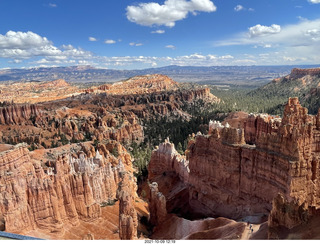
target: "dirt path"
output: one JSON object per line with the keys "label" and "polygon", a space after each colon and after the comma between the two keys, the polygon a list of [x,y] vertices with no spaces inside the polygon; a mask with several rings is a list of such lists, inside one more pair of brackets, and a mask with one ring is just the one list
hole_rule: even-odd
{"label": "dirt path", "polygon": [[240,239],[243,240],[249,240],[253,233],[257,232],[259,230],[260,226],[260,224],[251,224],[253,231],[252,233],[250,229],[250,224],[248,227],[247,225]]}

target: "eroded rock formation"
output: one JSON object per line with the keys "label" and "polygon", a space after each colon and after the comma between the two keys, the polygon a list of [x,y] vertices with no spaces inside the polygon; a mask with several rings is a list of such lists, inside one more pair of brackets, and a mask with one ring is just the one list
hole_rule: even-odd
{"label": "eroded rock formation", "polygon": [[[177,175],[189,191],[189,205],[192,211],[199,211],[206,216],[212,216],[216,215],[233,218],[257,214],[269,214],[272,208],[273,199],[280,193],[290,201],[295,200],[299,206],[303,203],[315,209],[320,208],[318,187],[320,146],[320,112],[315,116],[308,115],[307,110],[300,105],[297,98],[290,98],[286,106],[282,120],[271,116],[263,115],[249,115],[243,124],[245,128],[233,128],[227,125],[212,122],[210,126],[210,132],[207,136],[199,134],[190,140],[186,153],[186,158],[180,156],[173,150],[174,146],[167,142],[160,145],[158,149],[153,152],[149,168],[149,178],[152,182],[158,175]],[[180,170],[181,160],[188,160],[184,165],[188,165],[189,172],[185,175],[184,171]],[[163,192],[167,192],[163,189],[159,188]],[[175,158],[182,158],[176,161]]]}
{"label": "eroded rock formation", "polygon": [[132,240],[137,239],[137,232],[138,222],[137,213],[134,207],[134,204],[136,196],[136,184],[132,184],[133,180],[132,178],[133,176],[122,171],[122,180],[121,180],[117,195],[120,202],[119,205],[119,233],[120,239],[125,240]]}
{"label": "eroded rock formation", "polygon": [[8,105],[1,107],[0,108],[0,125],[7,125],[28,124],[32,124],[31,120],[36,120],[36,119],[41,113],[39,109],[36,105],[32,104],[23,104],[21,105]]}
{"label": "eroded rock formation", "polygon": [[87,93],[91,93],[93,92],[97,93],[102,92],[106,92],[109,94],[141,94],[150,93],[167,90],[173,90],[178,88],[178,83],[173,80],[167,76],[158,74],[153,74],[151,75],[137,76],[118,82],[111,84],[107,84],[96,87],[90,88],[84,91]]}
{"label": "eroded rock formation", "polygon": [[[28,149],[26,144],[19,144],[14,147],[0,153],[0,216],[6,231],[17,233],[25,232],[29,230],[38,229],[59,235],[63,235],[64,231],[64,224],[67,223],[75,226],[79,224],[79,220],[91,221],[101,216],[101,206],[106,204],[115,200],[119,182],[123,182],[130,186],[127,190],[127,194],[135,196],[136,184],[134,180],[130,156],[120,144],[118,150],[119,157],[115,158],[106,148],[110,145],[100,145],[101,152],[97,151],[93,157],[89,157],[84,152],[78,151],[78,153],[68,154],[57,154],[57,158],[52,158],[55,152],[47,151],[49,158],[42,157],[42,161],[33,158]],[[132,227],[136,228],[136,224]]]}
{"label": "eroded rock formation", "polygon": [[158,189],[158,184],[155,182],[151,183],[153,184],[149,184],[150,192],[149,206],[150,214],[150,221],[151,225],[155,226],[160,224],[165,221],[167,216],[166,201],[165,197]]}

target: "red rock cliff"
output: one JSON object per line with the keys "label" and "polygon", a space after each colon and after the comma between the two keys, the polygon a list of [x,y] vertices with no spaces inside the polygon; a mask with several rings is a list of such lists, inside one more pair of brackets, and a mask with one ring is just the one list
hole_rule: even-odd
{"label": "red rock cliff", "polygon": [[[182,177],[182,180],[189,190],[189,204],[193,210],[201,211],[205,216],[219,215],[233,218],[260,213],[268,214],[271,210],[274,197],[280,192],[290,201],[294,199],[301,205],[304,201],[309,207],[320,208],[318,187],[320,148],[320,113],[316,116],[308,115],[307,110],[301,106],[296,98],[290,98],[285,108],[284,116],[282,120],[266,116],[249,116],[244,128],[238,129],[220,125],[210,126],[210,135],[198,135],[190,141],[186,153],[190,172],[186,177]],[[153,152],[149,166],[150,180],[153,180],[154,176],[169,171],[178,172],[178,161],[174,160],[169,150],[164,150],[163,145]]]}
{"label": "red rock cliff", "polygon": [[116,193],[120,182],[124,181],[122,174],[125,173],[129,176],[125,180],[126,184],[132,186],[127,194],[135,196],[135,189],[131,189],[132,187],[136,186],[133,175],[130,155],[126,153],[125,149],[119,145],[118,150],[119,156],[116,158],[110,154],[105,145],[100,145],[101,155],[98,150],[93,157],[88,157],[85,153],[80,151],[76,154],[63,154],[54,160],[50,160],[44,163],[32,159],[26,145],[20,144],[11,149],[0,153],[0,219],[4,219],[5,230],[9,232],[19,233],[38,228],[45,231],[59,235],[64,234],[64,223],[69,223],[73,225],[78,225],[79,219],[89,221],[97,218],[101,216],[101,206],[116,199]]}
{"label": "red rock cliff", "polygon": [[11,105],[3,107],[0,107],[0,124],[5,124],[9,125],[16,124],[25,124],[23,123],[29,124],[31,123],[30,119],[34,118],[34,120],[40,115],[40,111],[36,105],[32,104],[24,104],[22,105]]}

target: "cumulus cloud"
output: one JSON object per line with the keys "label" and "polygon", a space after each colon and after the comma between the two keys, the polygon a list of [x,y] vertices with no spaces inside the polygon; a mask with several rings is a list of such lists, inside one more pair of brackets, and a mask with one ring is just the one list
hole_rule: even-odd
{"label": "cumulus cloud", "polygon": [[98,40],[94,37],[89,37],[89,41],[94,42]]}
{"label": "cumulus cloud", "polygon": [[63,45],[59,48],[53,45],[53,43],[46,38],[39,35],[30,31],[26,32],[21,32],[9,31],[4,35],[0,35],[0,58],[6,58],[14,60],[18,60],[29,59],[36,57],[44,57],[48,59],[55,60],[67,60],[71,58],[77,59],[84,58],[88,58],[92,57],[92,53],[84,50],[80,48],[76,48],[71,45]]}
{"label": "cumulus cloud", "polygon": [[244,10],[244,7],[241,5],[237,5],[238,6],[234,7],[234,9],[237,13],[238,12],[242,10]]}
{"label": "cumulus cloud", "polygon": [[156,31],[152,31],[151,33],[156,34],[163,34],[166,32],[163,30],[154,30]]}
{"label": "cumulus cloud", "polygon": [[163,5],[154,2],[146,3],[141,3],[136,6],[128,6],[126,9],[126,15],[128,20],[143,26],[164,25],[168,27],[172,27],[175,26],[175,22],[180,20],[185,19],[190,12],[196,14],[197,11],[206,12],[212,12],[216,11],[216,7],[212,1],[208,0],[189,0],[191,1],[183,0],[166,0]]}
{"label": "cumulus cloud", "polygon": [[115,44],[116,42],[116,41],[111,39],[107,39],[107,41],[106,39],[104,43],[107,44]]}
{"label": "cumulus cloud", "polygon": [[316,4],[320,3],[320,0],[310,0],[308,1],[314,4]]}
{"label": "cumulus cloud", "polygon": [[281,30],[281,26],[279,25],[274,24],[270,26],[264,26],[259,24],[255,26],[249,28],[249,33],[250,37],[262,36],[266,35],[279,33]]}
{"label": "cumulus cloud", "polygon": [[12,31],[8,31],[5,35],[0,35],[0,49],[28,49],[35,46],[39,47],[43,47],[49,45],[51,45],[51,42],[45,37],[41,37],[41,36],[30,31],[26,32],[19,32],[21,31],[16,32]]}

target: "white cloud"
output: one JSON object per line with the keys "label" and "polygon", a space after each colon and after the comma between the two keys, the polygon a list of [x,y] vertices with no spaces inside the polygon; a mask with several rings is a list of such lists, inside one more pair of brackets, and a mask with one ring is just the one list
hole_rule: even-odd
{"label": "white cloud", "polygon": [[56,8],[57,6],[57,4],[51,3],[49,3],[48,6],[52,8]]}
{"label": "white cloud", "polygon": [[152,31],[151,33],[156,34],[163,34],[166,32],[163,30],[154,30],[156,31]]}
{"label": "white cloud", "polygon": [[316,4],[320,3],[320,0],[310,0],[308,1],[314,4]]}
{"label": "white cloud", "polygon": [[98,40],[94,37],[89,37],[89,39],[88,37],[89,41],[94,42]]}
{"label": "white cloud", "polygon": [[185,19],[190,12],[194,14],[198,11],[207,12],[212,12],[216,11],[216,6],[209,0],[193,0],[189,1],[185,0],[166,0],[163,5],[153,2],[145,3],[141,3],[136,6],[128,6],[126,9],[126,14],[129,21],[145,26],[162,25],[169,27],[175,26],[175,22],[180,20]]}
{"label": "white cloud", "polygon": [[12,59],[16,64],[20,60],[29,59],[39,57],[43,57],[51,61],[56,60],[62,60],[65,62],[70,59],[91,58],[93,54],[80,48],[75,48],[71,45],[62,45],[61,48],[55,47],[52,42],[48,40],[48,39],[30,31],[26,32],[19,32],[9,31],[4,35],[0,35],[0,58],[5,58]]}
{"label": "white cloud", "polygon": [[34,33],[29,31],[27,32],[19,32],[9,31],[4,35],[0,35],[0,49],[24,49],[22,50],[28,49],[35,46],[40,47],[44,47],[48,45],[51,45],[51,43],[46,37],[42,37],[37,34]]}
{"label": "white cloud", "polygon": [[255,10],[252,8],[248,8],[248,9],[241,5],[238,5],[234,7],[234,11],[238,12],[243,11],[248,11],[252,12]]}
{"label": "white cloud", "polygon": [[244,8],[242,5],[236,5],[238,6],[234,7],[234,10],[237,12],[245,9]]}
{"label": "white cloud", "polygon": [[114,44],[117,42],[115,40],[107,39],[107,41],[106,39],[104,43],[107,44]]}
{"label": "white cloud", "polygon": [[249,31],[237,34],[234,38],[219,41],[214,44],[216,46],[223,46],[240,45],[256,47],[258,52],[260,48],[268,48],[270,51],[270,55],[268,59],[261,60],[261,57],[256,58],[257,63],[262,64],[316,64],[320,64],[320,56],[318,55],[320,43],[320,19],[313,20],[302,20],[295,24],[287,25],[281,27],[281,31],[277,27],[265,32],[260,30],[254,33]]}
{"label": "white cloud", "polygon": [[266,35],[279,33],[281,30],[281,26],[279,25],[274,24],[270,26],[264,26],[259,24],[255,26],[249,28],[249,33],[250,37],[262,36]]}
{"label": "white cloud", "polygon": [[128,44],[131,46],[142,46],[144,44],[140,43],[138,43],[132,42]]}
{"label": "white cloud", "polygon": [[177,48],[173,45],[166,45],[165,48],[174,49],[175,49]]}

